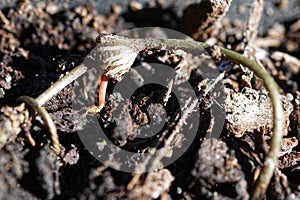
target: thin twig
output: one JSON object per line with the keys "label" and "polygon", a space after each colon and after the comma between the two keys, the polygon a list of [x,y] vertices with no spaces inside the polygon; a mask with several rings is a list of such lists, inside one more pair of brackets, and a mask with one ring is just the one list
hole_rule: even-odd
{"label": "thin twig", "polygon": [[[255,40],[257,36],[259,23],[263,13],[264,4],[263,0],[254,0],[252,3],[251,8],[249,14],[249,19],[247,25],[247,27],[244,33],[243,43],[244,45],[244,51],[243,55],[247,57],[252,59],[255,58],[254,55],[253,50],[254,52],[253,45]],[[245,80],[251,87],[251,80],[253,76],[253,72],[252,72],[247,68],[241,66],[241,68],[245,74]]]}

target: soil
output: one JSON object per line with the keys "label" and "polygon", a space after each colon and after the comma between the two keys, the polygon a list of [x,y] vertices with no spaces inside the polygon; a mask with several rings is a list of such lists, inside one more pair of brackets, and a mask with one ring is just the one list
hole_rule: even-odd
{"label": "soil", "polygon": [[[249,199],[255,182],[260,174],[264,160],[268,152],[273,127],[272,106],[262,82],[248,70],[220,58],[216,62],[220,75],[203,77],[200,71],[185,64],[187,59],[191,62],[204,62],[190,57],[186,58],[174,50],[154,49],[140,52],[134,63],[130,74],[136,85],[141,85],[143,78],[150,75],[153,70],[148,63],[154,62],[167,65],[181,73],[165,81],[167,85],[182,87],[181,83],[188,81],[197,97],[196,104],[186,95],[177,97],[165,87],[155,84],[145,85],[136,90],[128,100],[121,93],[112,93],[118,82],[110,79],[105,106],[99,113],[88,114],[71,106],[74,102],[81,103],[85,101],[84,96],[89,96],[89,103],[93,106],[96,93],[89,84],[98,78],[92,73],[88,74],[85,91],[74,92],[77,82],[71,83],[51,99],[44,106],[54,122],[57,129],[61,152],[58,156],[53,149],[51,137],[42,119],[23,103],[17,102],[18,97],[26,95],[35,98],[79,64],[96,44],[96,37],[101,32],[116,33],[133,28],[155,26],[171,29],[187,34],[194,39],[234,50],[256,61],[276,80],[280,90],[285,122],[278,165],[264,198],[269,199],[300,199],[300,193],[300,49],[300,3],[296,0],[269,0],[264,2],[264,9],[260,11],[262,1],[245,2],[241,0],[215,5],[193,1],[174,1],[170,0],[144,1],[90,1],[74,2],[67,0],[49,3],[41,1],[20,0],[16,1],[4,0],[0,6],[0,199],[207,199]],[[94,157],[82,142],[79,132],[90,127],[91,118],[96,116],[98,122],[111,142],[122,149],[136,153],[140,157],[130,157],[128,164],[137,163],[139,159],[147,159],[145,152],[154,152],[165,147],[168,140],[170,146],[167,152],[154,154],[153,166],[176,153],[176,149],[185,145],[188,139],[184,131],[195,125],[190,120],[195,106],[201,111],[195,138],[180,158],[165,167],[144,174],[123,172],[115,169],[121,163],[116,159],[118,152],[113,150],[107,155],[106,146],[99,137],[95,144],[99,156],[107,156],[107,163],[102,163]],[[155,136],[140,139],[142,128],[154,121],[156,127],[163,127]],[[223,99],[217,99],[209,89],[214,84],[224,84]],[[220,130],[221,134],[216,139],[213,134],[218,131],[215,127],[222,117],[226,120]],[[152,35],[165,34],[158,29],[154,29]],[[225,111],[214,113],[213,106],[221,108]],[[145,73],[136,70],[141,66]],[[204,11],[211,14],[200,14]],[[139,167],[150,167],[146,164]]]}

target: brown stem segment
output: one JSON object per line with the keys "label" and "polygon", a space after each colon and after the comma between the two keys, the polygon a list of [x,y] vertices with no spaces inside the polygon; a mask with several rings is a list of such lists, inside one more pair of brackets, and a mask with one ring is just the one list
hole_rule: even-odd
{"label": "brown stem segment", "polygon": [[80,64],[72,70],[62,78],[58,81],[52,85],[45,91],[35,99],[38,103],[39,107],[43,105],[55,95],[69,84],[75,80],[87,71],[87,67],[83,64]]}
{"label": "brown stem segment", "polygon": [[29,106],[39,115],[40,115],[44,122],[51,136],[52,144],[57,155],[61,154],[60,153],[59,141],[57,133],[57,130],[55,125],[49,114],[44,107],[41,107],[56,94],[70,83],[76,79],[87,71],[87,67],[85,65],[81,64],[80,64],[69,73],[61,79],[54,84],[44,92],[35,99],[32,98],[27,96],[23,96],[19,97],[17,101],[22,102],[24,102]]}
{"label": "brown stem segment", "polygon": [[39,106],[37,101],[34,99],[30,97],[26,96],[22,96],[17,99],[18,102],[23,102],[30,106],[30,108],[38,114],[43,120],[45,124],[45,125],[50,133],[53,147],[57,155],[61,154],[60,153],[59,141],[58,139],[57,130],[55,125],[49,114],[44,107]]}

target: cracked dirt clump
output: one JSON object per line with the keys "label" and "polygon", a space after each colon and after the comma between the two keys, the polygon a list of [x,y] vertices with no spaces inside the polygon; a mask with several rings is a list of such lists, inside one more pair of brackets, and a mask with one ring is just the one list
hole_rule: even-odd
{"label": "cracked dirt clump", "polygon": [[21,104],[21,105],[14,108],[7,106],[1,108],[0,113],[0,149],[1,149],[8,143],[14,143],[19,133],[23,131],[27,133],[29,133],[29,132],[31,125],[31,121],[29,118],[29,113],[27,109],[26,111],[24,104]]}
{"label": "cracked dirt clump", "polygon": [[[226,112],[226,129],[233,133],[237,137],[241,137],[246,131],[252,132],[255,130],[259,131],[262,129],[266,130],[266,133],[270,133],[272,129],[273,125],[272,109],[272,105],[267,95],[257,93],[257,91],[250,88],[245,88],[244,93],[237,93],[232,90],[225,88],[226,98],[226,104],[225,108]],[[282,96],[282,101],[284,112],[284,122],[285,120],[283,136],[287,136],[289,124],[290,123],[289,116],[293,110],[293,106],[286,96]]]}

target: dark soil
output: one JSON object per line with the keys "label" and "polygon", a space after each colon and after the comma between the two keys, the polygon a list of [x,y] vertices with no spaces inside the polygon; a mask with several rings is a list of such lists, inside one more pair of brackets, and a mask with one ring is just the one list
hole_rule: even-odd
{"label": "dark soil", "polygon": [[[193,117],[193,107],[188,95],[178,98],[165,87],[153,84],[145,85],[134,92],[128,101],[124,101],[124,96],[112,92],[118,83],[112,80],[109,82],[106,105],[101,112],[89,115],[72,107],[73,102],[83,103],[83,90],[79,94],[73,90],[77,83],[71,83],[44,105],[57,127],[61,153],[58,157],[52,147],[51,138],[42,119],[23,103],[18,103],[16,98],[25,95],[35,98],[80,63],[96,44],[95,39],[100,32],[116,33],[133,28],[151,26],[157,26],[172,29],[187,34],[197,40],[225,47],[241,53],[260,63],[279,85],[282,96],[285,123],[278,166],[265,195],[266,199],[300,199],[300,193],[300,96],[300,3],[296,0],[266,0],[261,19],[259,15],[259,4],[251,10],[250,3],[239,0],[233,1],[226,14],[227,3],[220,5],[214,13],[205,3],[194,4],[183,1],[160,0],[154,1],[110,1],[93,1],[78,3],[66,0],[55,3],[45,3],[37,1],[5,1],[0,4],[0,189],[0,199],[182,199],[249,199],[255,182],[260,173],[269,148],[268,144],[272,135],[272,106],[262,81],[240,66],[221,60],[216,61],[218,69],[223,75],[222,82],[224,86],[223,105],[219,105],[218,101],[207,90],[214,83],[203,78],[201,71],[182,65],[185,58],[171,50],[155,49],[139,53],[132,67],[132,76],[138,86],[141,76],[147,76],[152,69],[147,63],[156,62],[184,72],[173,80],[175,85],[187,80],[192,87],[198,99],[197,106],[201,120],[194,140],[182,156],[170,165],[152,172],[141,174],[123,172],[115,169],[120,163],[115,159],[118,153],[113,151],[108,154],[106,165],[97,160],[82,143],[79,132],[90,127],[90,121],[95,115],[104,132],[114,144],[125,150],[139,153],[140,157],[132,157],[130,162],[137,162],[147,152],[165,147],[163,142],[174,136],[167,153],[154,158],[153,163],[158,162],[175,153],[178,146],[184,146],[187,138],[182,130],[194,125],[188,117]],[[155,136],[139,139],[140,127],[146,127],[151,121],[155,121],[155,126],[163,128]],[[91,73],[87,82],[86,95],[94,97],[98,91],[90,89],[88,82],[98,78]],[[225,123],[218,138],[213,137],[216,130],[215,125],[225,116]],[[99,154],[105,152],[105,144],[94,141]],[[225,112],[213,113],[213,106],[224,108]],[[134,68],[142,65],[147,73],[140,73]],[[180,113],[180,101],[186,102],[184,112]],[[203,11],[214,14],[200,16]],[[94,99],[89,97],[90,105],[95,104]],[[157,29],[152,34],[162,34]],[[173,84],[170,78],[166,84]],[[211,81],[219,77],[211,76]],[[117,127],[115,121],[120,121]]]}

